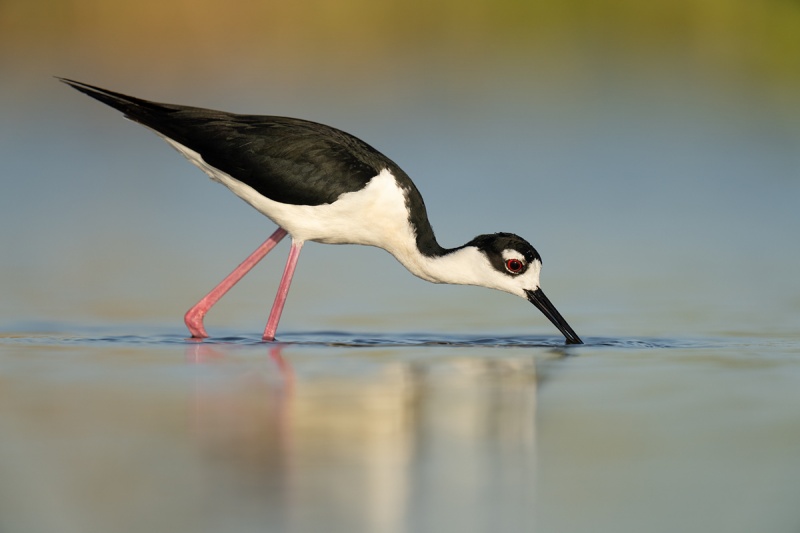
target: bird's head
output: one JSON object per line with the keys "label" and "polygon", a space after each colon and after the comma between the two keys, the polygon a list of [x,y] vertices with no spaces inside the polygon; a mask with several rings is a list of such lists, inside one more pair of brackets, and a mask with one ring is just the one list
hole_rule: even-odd
{"label": "bird's head", "polygon": [[582,341],[545,295],[540,288],[541,257],[535,248],[523,238],[511,233],[497,233],[478,236],[464,246],[464,249],[473,248],[488,261],[483,262],[480,285],[510,293],[525,298],[535,305],[565,336],[567,344],[582,344]]}

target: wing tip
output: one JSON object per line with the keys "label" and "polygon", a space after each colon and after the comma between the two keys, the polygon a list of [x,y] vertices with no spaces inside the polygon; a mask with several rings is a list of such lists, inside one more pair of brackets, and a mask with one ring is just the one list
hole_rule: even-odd
{"label": "wing tip", "polygon": [[64,77],[54,76],[57,80],[125,114],[126,117],[138,122],[145,123],[145,117],[154,111],[163,108],[163,106],[152,102],[106,89],[96,86]]}

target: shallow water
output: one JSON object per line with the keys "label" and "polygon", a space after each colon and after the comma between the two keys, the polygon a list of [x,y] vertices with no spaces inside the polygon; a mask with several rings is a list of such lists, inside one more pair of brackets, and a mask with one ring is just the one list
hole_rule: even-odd
{"label": "shallow water", "polygon": [[[93,65],[70,69],[81,53],[61,65],[3,71],[0,137],[0,532],[413,532],[800,532],[800,283],[800,216],[800,108],[752,88],[671,71],[665,64],[620,75],[597,64],[589,76],[561,78],[522,59],[453,76],[423,66],[337,82],[310,72],[307,83],[267,69],[267,80],[245,69],[232,79],[198,68],[198,79],[163,79],[128,65],[114,76]],[[416,180],[441,244],[455,247],[484,232],[511,231],[529,239],[544,257],[542,287],[586,345],[566,347],[554,327],[527,302],[494,290],[430,285],[412,277],[387,253],[364,247],[305,245],[275,345],[259,341],[288,246],[285,242],[215,307],[206,320],[210,341],[187,341],[182,314],[274,230],[273,224],[203,175],[152,134],[50,78],[54,72],[148,98],[246,112],[298,116],[344,128],[385,152]],[[457,65],[473,65],[469,50]]]}
{"label": "shallow water", "polygon": [[798,342],[742,338],[586,338],[587,345],[564,347],[556,337],[298,332],[281,334],[279,343],[264,344],[254,335],[230,332],[200,343],[157,328],[77,328],[51,325],[41,331],[5,331],[0,340],[0,531],[121,531],[489,531],[794,531],[800,526],[795,497],[800,491],[800,346]]}

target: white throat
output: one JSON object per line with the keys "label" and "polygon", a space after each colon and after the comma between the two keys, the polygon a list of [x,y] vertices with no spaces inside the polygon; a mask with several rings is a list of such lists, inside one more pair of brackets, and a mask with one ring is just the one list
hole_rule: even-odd
{"label": "white throat", "polygon": [[514,276],[499,271],[493,267],[486,255],[473,246],[467,246],[441,256],[431,257],[422,255],[415,249],[413,254],[409,256],[403,256],[393,253],[398,260],[413,274],[425,280],[435,283],[442,283],[481,286],[502,291],[525,298],[525,290],[534,290],[539,287],[539,280],[541,269],[541,264],[538,260],[530,264],[526,272],[518,276]]}
{"label": "white throat", "polygon": [[468,285],[483,285],[485,268],[491,268],[487,258],[474,247],[470,246],[439,256],[430,257],[422,254],[415,248],[397,253],[390,251],[411,273],[429,282]]}

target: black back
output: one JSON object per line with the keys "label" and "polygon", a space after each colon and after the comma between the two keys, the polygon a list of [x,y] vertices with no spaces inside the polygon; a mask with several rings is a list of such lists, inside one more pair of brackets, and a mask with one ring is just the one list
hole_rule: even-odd
{"label": "black back", "polygon": [[273,116],[243,115],[195,107],[152,102],[71,80],[60,79],[74,88],[122,112],[129,118],[198,153],[207,164],[248,185],[267,198],[281,203],[312,206],[333,203],[343,194],[360,190],[383,169],[389,170],[405,193],[407,206],[413,215],[410,220],[416,231],[418,248],[427,255],[437,255],[443,250],[436,242],[421,195],[409,177],[394,162],[358,138],[332,127],[301,119]]}

